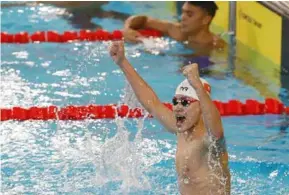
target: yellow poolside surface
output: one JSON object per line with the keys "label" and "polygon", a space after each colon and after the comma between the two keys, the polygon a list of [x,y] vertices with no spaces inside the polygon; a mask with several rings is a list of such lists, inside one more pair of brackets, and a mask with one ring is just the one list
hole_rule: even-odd
{"label": "yellow poolside surface", "polygon": [[[263,97],[267,97],[278,98],[278,91],[275,91],[280,88],[280,76],[281,56],[282,34],[282,17],[257,2],[237,2],[236,21],[236,37],[237,41],[236,48],[236,53],[237,59],[234,73],[237,78],[242,80],[247,84],[251,85],[257,89]],[[216,1],[219,8],[218,12],[212,23],[212,31],[216,33],[228,32],[229,6],[229,2],[221,1]],[[268,85],[275,86],[270,88]]]}

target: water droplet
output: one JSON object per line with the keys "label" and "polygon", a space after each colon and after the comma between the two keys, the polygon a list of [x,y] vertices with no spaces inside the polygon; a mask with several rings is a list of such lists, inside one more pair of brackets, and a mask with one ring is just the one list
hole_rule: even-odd
{"label": "water droplet", "polygon": [[188,178],[184,178],[183,180],[184,184],[189,184],[189,179]]}

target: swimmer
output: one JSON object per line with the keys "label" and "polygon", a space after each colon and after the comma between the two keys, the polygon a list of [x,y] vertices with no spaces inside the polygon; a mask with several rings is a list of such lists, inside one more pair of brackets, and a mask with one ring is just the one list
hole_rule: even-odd
{"label": "swimmer", "polygon": [[206,56],[210,55],[212,51],[217,50],[224,50],[226,47],[226,43],[218,36],[213,34],[210,30],[210,26],[211,22],[215,15],[218,8],[214,1],[188,1],[183,4],[182,10],[181,21],[179,22],[174,22],[166,21],[142,15],[132,16],[127,19],[124,26],[123,32],[125,40],[129,42],[141,42],[141,34],[136,30],[144,28],[154,29],[160,31],[164,34],[178,41],[183,42],[189,47],[194,49],[195,53],[202,56]]}
{"label": "swimmer", "polygon": [[5,3],[1,2],[1,8],[19,7],[24,6],[35,6],[43,4],[55,6],[60,8],[64,8],[67,12],[62,17],[68,21],[74,28],[81,29],[95,29],[102,28],[101,26],[96,24],[91,21],[93,17],[104,18],[112,18],[124,21],[130,16],[124,13],[112,11],[106,11],[102,9],[102,6],[108,4],[108,1],[27,1],[23,1],[21,2]]}
{"label": "swimmer", "polygon": [[124,45],[123,41],[114,41],[110,48],[110,54],[115,63],[121,68],[130,84],[136,96],[145,109],[157,119],[170,132],[177,135],[176,169],[178,176],[178,184],[181,195],[226,195],[230,194],[230,174],[228,164],[228,156],[220,114],[211,99],[210,94],[211,89],[209,83],[203,79],[199,77],[198,64],[192,64],[183,68],[183,73],[186,78],[177,88],[173,101],[173,111],[164,106],[150,86],[144,81],[129,62],[125,56]]}

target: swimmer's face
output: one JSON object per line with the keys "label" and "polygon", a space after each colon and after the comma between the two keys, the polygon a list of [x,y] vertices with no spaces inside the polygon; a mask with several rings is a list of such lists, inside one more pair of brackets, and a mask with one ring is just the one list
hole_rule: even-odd
{"label": "swimmer's face", "polygon": [[176,125],[178,129],[178,132],[181,133],[186,131],[193,127],[198,121],[200,117],[201,111],[199,101],[196,100],[186,96],[180,95],[176,95],[173,99],[172,104],[173,102],[173,110],[176,120]]}
{"label": "swimmer's face", "polygon": [[182,8],[181,23],[181,31],[184,33],[196,33],[201,30],[208,27],[212,18],[206,11],[201,8],[197,6],[192,5],[187,2],[185,2]]}

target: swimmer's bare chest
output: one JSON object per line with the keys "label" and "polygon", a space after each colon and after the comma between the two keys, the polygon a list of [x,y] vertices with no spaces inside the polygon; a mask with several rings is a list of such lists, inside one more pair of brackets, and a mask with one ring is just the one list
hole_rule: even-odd
{"label": "swimmer's bare chest", "polygon": [[[215,169],[210,168],[210,162],[218,163],[214,165],[220,165],[220,163],[214,154],[210,153],[208,140],[204,137],[199,138],[191,140],[187,140],[182,136],[178,136],[178,142],[176,156],[176,168],[178,175],[178,182],[180,191],[182,195],[189,195],[194,194],[205,195],[209,194],[220,195],[230,194],[230,176],[226,169],[223,169],[223,166],[215,166]],[[222,182],[224,179],[228,181]]]}
{"label": "swimmer's bare chest", "polygon": [[181,179],[185,183],[197,182],[198,179],[202,179],[200,177],[204,176],[208,170],[207,165],[207,154],[208,152],[207,147],[204,142],[202,138],[191,140],[187,140],[181,136],[178,136],[178,142],[176,156],[176,168],[180,181]]}
{"label": "swimmer's bare chest", "polygon": [[180,25],[177,23],[173,25],[172,26],[169,32],[169,36],[179,42],[187,42],[187,44],[186,44],[188,48],[192,48],[194,49],[194,53],[200,55],[206,55],[204,56],[210,55],[212,50],[215,49],[224,48],[224,41],[222,40],[218,37],[214,35],[212,38],[212,42],[211,40],[199,40],[195,42],[192,41],[188,42],[188,36],[185,35],[181,32]]}

